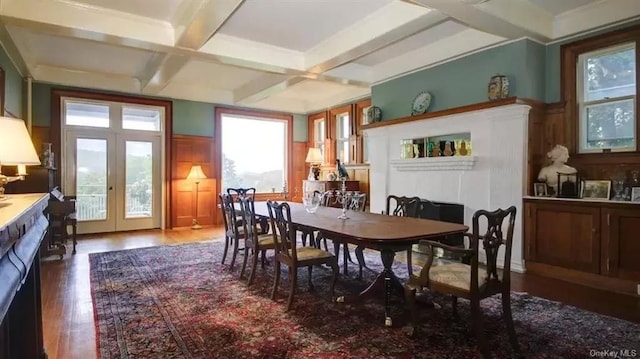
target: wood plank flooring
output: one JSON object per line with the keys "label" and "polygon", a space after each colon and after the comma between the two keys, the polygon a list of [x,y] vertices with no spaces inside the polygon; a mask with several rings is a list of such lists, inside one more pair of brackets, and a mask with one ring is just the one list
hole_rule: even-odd
{"label": "wood plank flooring", "polygon": [[[189,229],[143,231],[100,235],[83,237],[79,241],[76,255],[67,254],[61,261],[57,256],[44,259],[42,266],[42,276],[43,314],[45,347],[50,359],[85,359],[96,358],[94,316],[90,290],[88,253],[92,253],[152,246],[194,242],[222,237],[223,231],[220,227],[211,227],[196,231]],[[535,295],[604,314],[640,323],[640,297],[636,297],[602,291],[548,278],[531,275],[524,275],[513,273],[512,278],[512,290],[523,291]],[[414,261],[419,265],[420,259],[416,254]]]}

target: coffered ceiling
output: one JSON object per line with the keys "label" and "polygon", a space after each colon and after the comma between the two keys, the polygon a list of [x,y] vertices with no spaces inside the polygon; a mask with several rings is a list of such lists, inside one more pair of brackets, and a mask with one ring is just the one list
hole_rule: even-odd
{"label": "coffered ceiling", "polygon": [[581,32],[640,17],[640,4],[635,0],[259,0],[0,0],[0,41],[23,75],[42,82],[298,113],[308,113],[369,95],[371,85],[422,68],[508,41],[528,37],[542,43],[552,42]]}

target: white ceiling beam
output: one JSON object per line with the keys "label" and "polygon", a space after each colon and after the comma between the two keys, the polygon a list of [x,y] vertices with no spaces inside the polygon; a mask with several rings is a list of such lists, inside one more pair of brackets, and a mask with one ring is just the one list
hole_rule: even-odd
{"label": "white ceiling beam", "polygon": [[0,24],[0,43],[2,47],[18,70],[22,77],[32,77],[32,75],[26,59],[22,56],[19,50],[9,32],[4,24]]}
{"label": "white ceiling beam", "polygon": [[305,80],[305,78],[297,76],[289,77],[273,74],[265,74],[258,79],[250,82],[234,90],[234,101],[240,103],[254,103],[292,86]]}
{"label": "white ceiling beam", "polygon": [[219,29],[245,0],[199,0],[197,1],[188,1],[183,2],[187,8],[180,9],[179,14],[175,19],[173,24],[177,39],[176,46],[195,50],[199,50]]}
{"label": "white ceiling beam", "polygon": [[[191,6],[180,10],[180,15],[176,21],[178,34],[175,46],[197,51],[215,35],[218,30],[244,0],[208,0],[204,1],[183,2]],[[156,94],[167,86],[173,78],[189,61],[189,55],[169,53],[160,57],[156,56],[149,61],[146,67],[149,72],[142,82],[144,93]]]}
{"label": "white ceiling beam", "polygon": [[554,16],[549,12],[525,0],[493,0],[475,5],[467,4],[459,0],[402,0],[406,2],[417,4],[440,11],[445,14],[470,27],[505,38],[514,39],[524,37],[529,37],[543,42],[547,42],[553,39],[553,26]]}
{"label": "white ceiling beam", "polygon": [[32,72],[34,79],[40,81],[79,87],[102,89],[112,91],[119,91],[129,93],[140,93],[140,82],[136,78],[127,75],[89,71],[78,69],[73,69],[44,64],[34,66]]}
{"label": "white ceiling beam", "polygon": [[393,2],[378,10],[347,28],[326,39],[305,53],[305,62],[307,71],[314,73],[320,73],[347,63],[404,39],[419,32],[437,25],[446,20],[447,16],[437,11],[422,7],[418,7],[402,2]]}
{"label": "white ceiling beam", "polygon": [[606,0],[593,2],[584,6],[571,10],[556,16],[554,26],[554,38],[558,39],[600,27],[638,17],[640,16],[640,1],[636,0]]}

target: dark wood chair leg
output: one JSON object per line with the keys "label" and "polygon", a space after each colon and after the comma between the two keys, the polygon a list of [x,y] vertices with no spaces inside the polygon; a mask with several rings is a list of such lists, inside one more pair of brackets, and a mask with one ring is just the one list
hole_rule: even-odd
{"label": "dark wood chair leg", "polygon": [[314,287],[312,281],[312,272],[313,266],[309,265],[311,266],[306,267],[308,268],[308,282],[309,290],[312,291],[314,290]]}
{"label": "dark wood chair leg", "polygon": [[413,249],[409,248],[406,253],[407,261],[407,270],[409,274],[409,275],[413,274],[412,257],[412,250]]}
{"label": "dark wood chair leg", "polygon": [[[302,245],[305,246],[306,246],[307,236],[309,236],[309,229],[306,228],[301,231],[301,237]],[[311,243],[311,237],[310,239],[310,245]]]}
{"label": "dark wood chair leg", "polygon": [[277,289],[279,283],[281,272],[281,263],[277,260],[276,259],[274,269],[275,273],[274,278],[274,282],[271,295],[271,300],[274,300]]}
{"label": "dark wood chair leg", "polygon": [[[241,280],[243,278],[246,267],[247,261],[249,255],[249,251],[245,251],[245,255],[244,256],[242,265],[240,275]],[[257,254],[254,250],[254,258]],[[247,248],[246,245],[245,247]]]}
{"label": "dark wood chair leg", "polygon": [[412,338],[416,338],[418,334],[418,316],[416,306],[416,289],[414,288],[410,289],[408,286],[404,288],[405,295],[405,299],[407,307],[410,311],[412,323],[412,330],[410,334],[409,334]]}
{"label": "dark wood chair leg", "polygon": [[333,273],[332,278],[330,289],[330,290],[332,301],[335,301],[335,286],[339,272],[339,268],[338,264],[337,259],[337,257],[335,261],[331,262],[332,272]]}
{"label": "dark wood chair leg", "polygon": [[502,299],[503,313],[505,320],[508,332],[513,350],[518,354],[520,353],[519,346],[515,330],[512,314],[510,302],[510,292],[502,292]]}
{"label": "dark wood chair leg", "polygon": [[479,348],[484,358],[490,358],[490,356],[487,345],[484,332],[482,315],[480,307],[480,300],[476,298],[471,300],[471,310],[472,322]]}
{"label": "dark wood chair leg", "polygon": [[225,244],[222,259],[221,263],[224,264],[224,263],[226,259],[227,255],[231,240],[230,237],[225,234]]}
{"label": "dark wood chair leg", "polygon": [[334,255],[337,257],[335,258],[340,258],[340,244],[334,241],[333,243],[334,247]]}
{"label": "dark wood chair leg", "polygon": [[359,270],[358,279],[362,279],[363,268],[366,267],[363,251],[364,251],[364,247],[360,246],[357,246],[355,250],[355,254],[358,262]]}
{"label": "dark wood chair leg", "polygon": [[457,296],[453,296],[451,297],[452,301],[452,309],[453,317],[456,319],[458,319],[457,303],[458,303],[457,300],[458,299]]}
{"label": "dark wood chair leg", "polygon": [[[254,252],[253,250],[252,263],[252,267],[248,282],[248,286],[252,284],[255,276],[258,260],[258,252],[256,249]],[[264,251],[265,250],[261,251],[264,257]],[[245,263],[246,261],[247,255],[245,255]]]}
{"label": "dark wood chair leg", "polygon": [[293,302],[293,298],[296,290],[297,284],[297,268],[293,266],[289,266],[290,276],[290,291],[287,303],[286,311],[289,311],[291,307]]}
{"label": "dark wood chair leg", "polygon": [[346,243],[345,245],[344,243],[343,259],[344,266],[343,271],[345,276],[349,275],[348,274],[348,251]]}
{"label": "dark wood chair leg", "polygon": [[262,250],[261,253],[261,267],[263,268],[265,267],[266,259],[266,250]]}
{"label": "dark wood chair leg", "polygon": [[77,222],[78,221],[74,220],[72,222],[72,231],[73,247],[72,254],[76,254],[77,238]]}
{"label": "dark wood chair leg", "polygon": [[355,263],[352,258],[349,250],[348,249],[348,244],[346,243],[344,243],[344,250],[347,256],[348,261],[352,263]]}
{"label": "dark wood chair leg", "polygon": [[239,248],[239,240],[236,238],[234,238],[233,241],[233,246],[232,257],[229,270],[233,270],[233,269]]}

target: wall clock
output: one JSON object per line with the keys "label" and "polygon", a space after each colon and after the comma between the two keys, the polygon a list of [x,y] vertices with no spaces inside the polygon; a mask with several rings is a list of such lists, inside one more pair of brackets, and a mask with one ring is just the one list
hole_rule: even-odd
{"label": "wall clock", "polygon": [[432,99],[431,93],[425,91],[418,94],[414,99],[412,103],[412,110],[411,115],[417,115],[425,113],[429,107]]}

